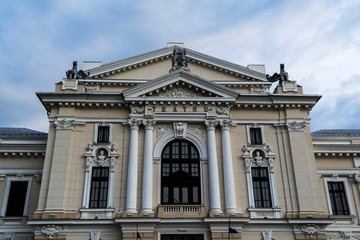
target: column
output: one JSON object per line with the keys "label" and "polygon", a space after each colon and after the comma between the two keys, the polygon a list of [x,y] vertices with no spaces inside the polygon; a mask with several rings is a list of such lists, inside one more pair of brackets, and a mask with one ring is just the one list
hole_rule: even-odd
{"label": "column", "polygon": [[153,191],[153,163],[152,165],[153,159],[153,127],[156,122],[152,119],[150,120],[144,120],[143,123],[145,126],[145,136],[144,153],[143,176],[142,200],[142,207],[141,211],[145,214],[153,213],[152,207]]}
{"label": "column", "polygon": [[215,213],[221,213],[220,193],[219,182],[218,170],[217,159],[216,145],[215,136],[215,128],[218,124],[217,120],[207,120],[206,119],[205,124],[207,127],[207,131],[208,153],[208,159],[209,173],[210,207],[210,212]]}
{"label": "column", "polygon": [[133,118],[131,118],[128,122],[130,126],[130,143],[129,150],[128,173],[127,190],[126,201],[126,208],[125,212],[128,213],[137,213],[137,209],[136,205],[137,199],[137,189],[138,155],[138,135],[139,125],[141,124],[141,120]]}
{"label": "column", "polygon": [[226,212],[229,213],[237,213],[236,206],[235,187],[234,183],[234,179],[232,159],[232,157],[230,135],[229,131],[230,127],[234,126],[231,120],[224,120],[220,123],[222,127],[222,141],[223,159],[224,181],[225,196]]}

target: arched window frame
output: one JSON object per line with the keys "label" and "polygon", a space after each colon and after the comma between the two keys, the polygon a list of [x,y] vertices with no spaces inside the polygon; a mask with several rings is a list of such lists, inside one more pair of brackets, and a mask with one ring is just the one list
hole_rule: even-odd
{"label": "arched window frame", "polygon": [[[201,196],[201,204],[205,203],[204,202],[204,197],[203,176],[203,163],[208,160],[207,155],[207,149],[205,146],[204,140],[203,140],[199,138],[194,134],[190,132],[186,132],[186,136],[184,139],[189,141],[194,144],[198,151],[200,156],[200,182],[201,190],[200,188]],[[159,166],[161,166],[161,155],[164,148],[168,143],[176,139],[174,133],[175,132],[169,132],[165,134],[156,142],[156,144],[154,149],[154,153],[153,157],[154,161],[156,161]],[[161,169],[159,169],[158,180],[159,185],[158,190],[159,188],[158,197],[158,204],[161,204]]]}

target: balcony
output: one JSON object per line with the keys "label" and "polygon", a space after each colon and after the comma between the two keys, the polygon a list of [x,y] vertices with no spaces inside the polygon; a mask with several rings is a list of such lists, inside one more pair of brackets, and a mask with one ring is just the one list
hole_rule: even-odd
{"label": "balcony", "polygon": [[206,217],[205,206],[201,205],[159,205],[158,208],[158,217],[165,218],[199,218]]}

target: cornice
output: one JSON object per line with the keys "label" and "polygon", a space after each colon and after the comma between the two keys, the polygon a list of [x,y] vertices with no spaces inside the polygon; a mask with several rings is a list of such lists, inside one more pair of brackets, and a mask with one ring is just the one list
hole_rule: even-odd
{"label": "cornice", "polygon": [[313,142],[314,152],[315,156],[318,157],[353,157],[360,156],[360,145],[350,144],[344,144],[346,145],[340,144],[314,144]]}
{"label": "cornice", "polygon": [[153,91],[160,88],[180,81],[186,84],[195,86],[224,97],[229,97],[236,98],[239,94],[238,92],[226,87],[216,84],[216,83],[200,77],[194,74],[181,70],[176,71],[157,78],[144,84],[136,86],[132,88],[125,90],[123,93],[125,97],[132,97],[136,95],[140,96],[148,92]]}
{"label": "cornice", "polygon": [[119,107],[123,106],[124,102],[121,92],[88,92],[84,93],[74,92],[76,93],[68,92],[38,92],[36,94],[48,112],[50,112],[51,108],[56,106],[57,107],[65,106],[66,107]]}
{"label": "cornice", "polygon": [[251,70],[246,67],[226,61],[221,59],[197,52],[193,50],[186,48],[187,56],[188,57],[190,61],[198,63],[213,69],[221,72],[228,73],[237,77],[240,77],[245,78],[249,80],[258,80],[265,81],[267,82],[266,78],[266,74],[265,74]]}

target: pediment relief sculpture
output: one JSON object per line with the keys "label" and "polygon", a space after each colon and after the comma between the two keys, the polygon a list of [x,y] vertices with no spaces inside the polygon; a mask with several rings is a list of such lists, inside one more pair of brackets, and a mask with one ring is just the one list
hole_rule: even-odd
{"label": "pediment relief sculpture", "polygon": [[219,96],[206,90],[200,88],[186,83],[184,82],[176,82],[176,83],[168,85],[159,89],[157,89],[146,94],[145,95],[145,96],[150,97],[156,97],[175,98],[186,98],[207,97],[219,97]]}

